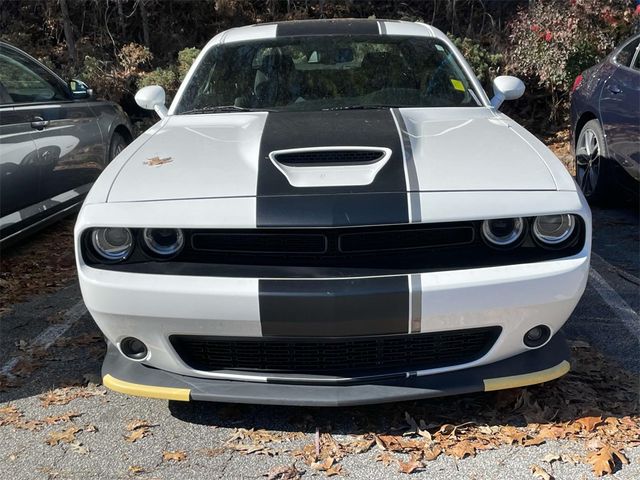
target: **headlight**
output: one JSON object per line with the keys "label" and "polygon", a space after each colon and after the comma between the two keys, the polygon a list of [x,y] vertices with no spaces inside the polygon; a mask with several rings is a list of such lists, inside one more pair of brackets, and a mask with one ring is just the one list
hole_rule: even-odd
{"label": "headlight", "polygon": [[507,247],[512,245],[522,238],[524,230],[524,223],[523,219],[518,217],[519,218],[512,218],[485,220],[482,225],[482,233],[485,239],[492,245],[500,247]]}
{"label": "headlight", "polygon": [[560,244],[569,238],[575,229],[575,220],[573,215],[564,214],[558,215],[549,215],[537,217],[533,224],[533,231],[535,238],[545,244],[554,245]]}
{"label": "headlight", "polygon": [[91,239],[93,247],[97,253],[105,259],[111,261],[120,261],[125,259],[130,253],[133,247],[133,238],[129,229],[125,228],[113,228],[98,228],[93,231],[91,235]]}
{"label": "headlight", "polygon": [[143,230],[143,239],[146,246],[151,252],[164,257],[172,256],[178,253],[182,248],[184,244],[184,237],[181,229],[166,228],[150,229],[148,228]]}

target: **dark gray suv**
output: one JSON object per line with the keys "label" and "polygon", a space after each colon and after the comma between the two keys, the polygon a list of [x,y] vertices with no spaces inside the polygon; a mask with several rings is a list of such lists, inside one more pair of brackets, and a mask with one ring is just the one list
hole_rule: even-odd
{"label": "dark gray suv", "polygon": [[126,115],[116,103],[96,100],[88,87],[81,81],[73,80],[67,83],[40,62],[13,46],[0,42],[0,245],[4,246],[28,232],[32,232],[73,211],[80,206],[84,197],[104,167],[132,140],[131,127]]}

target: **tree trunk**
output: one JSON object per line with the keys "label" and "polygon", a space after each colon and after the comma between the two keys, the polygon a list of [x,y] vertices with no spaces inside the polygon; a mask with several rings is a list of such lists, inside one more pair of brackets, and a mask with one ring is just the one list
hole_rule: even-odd
{"label": "tree trunk", "polygon": [[68,8],[66,0],[60,0],[60,2],[62,17],[63,27],[68,50],[69,59],[73,65],[77,65],[77,55],[75,45],[75,41],[73,35],[73,26],[70,19],[69,14]]}
{"label": "tree trunk", "polygon": [[139,5],[142,22],[143,36],[143,42],[145,46],[150,47],[150,40],[149,27],[148,14],[145,5],[145,0],[140,0]]}
{"label": "tree trunk", "polygon": [[117,10],[120,26],[120,30],[123,41],[126,37],[126,26],[124,13],[123,11],[122,0],[117,0]]}

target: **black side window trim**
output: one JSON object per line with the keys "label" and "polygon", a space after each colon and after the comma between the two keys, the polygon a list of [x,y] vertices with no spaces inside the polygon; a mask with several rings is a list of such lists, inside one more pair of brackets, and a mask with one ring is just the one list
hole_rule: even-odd
{"label": "black side window trim", "polygon": [[14,47],[8,44],[0,43],[0,52],[6,53],[17,56],[24,60],[30,69],[32,64],[38,69],[44,71],[48,78],[44,77],[38,72],[33,72],[37,75],[42,78],[42,80],[49,84],[55,81],[55,88],[60,90],[64,95],[66,99],[51,100],[47,100],[40,102],[16,102],[0,104],[1,106],[12,105],[17,105],[21,106],[34,105],[53,104],[65,102],[72,102],[73,100],[71,93],[68,86],[63,79],[45,65],[21,50]]}
{"label": "black side window trim", "polygon": [[[635,70],[633,67],[634,60],[639,53],[640,47],[640,37],[636,37],[631,39],[619,48],[616,52],[613,58],[613,63],[619,67],[623,67],[628,69]],[[636,43],[635,49],[633,54],[632,54],[628,64],[623,64],[618,61],[618,57],[626,47],[634,43]]]}

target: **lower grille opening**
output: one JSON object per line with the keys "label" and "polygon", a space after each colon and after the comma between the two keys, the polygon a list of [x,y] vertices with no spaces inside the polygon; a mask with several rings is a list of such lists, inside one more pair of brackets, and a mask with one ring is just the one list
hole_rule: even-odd
{"label": "lower grille opening", "polygon": [[493,346],[501,331],[499,326],[452,331],[368,337],[334,338],[285,338],[219,337],[174,335],[170,337],[171,343],[182,360],[190,367],[201,371],[236,370],[258,372],[313,374],[348,376],[372,375],[444,367],[467,363],[481,358]]}

